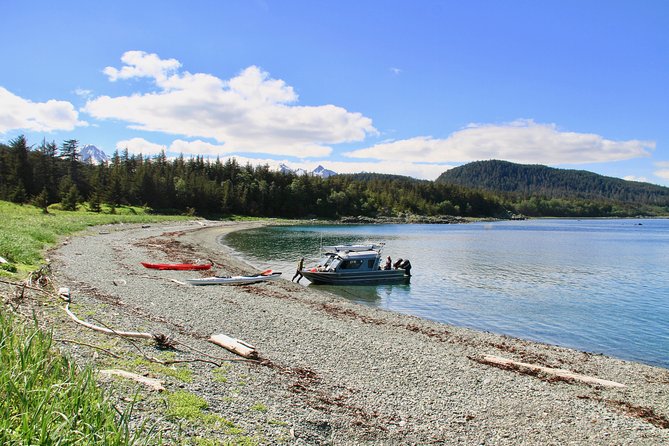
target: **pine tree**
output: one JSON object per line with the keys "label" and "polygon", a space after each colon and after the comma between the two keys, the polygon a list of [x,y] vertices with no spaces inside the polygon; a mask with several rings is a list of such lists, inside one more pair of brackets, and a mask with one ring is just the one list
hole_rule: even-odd
{"label": "pine tree", "polygon": [[79,198],[79,193],[76,185],[72,184],[68,192],[66,193],[61,202],[63,210],[70,211],[76,211]]}
{"label": "pine tree", "polygon": [[62,142],[60,157],[67,162],[68,170],[68,175],[73,183],[76,185],[80,185],[79,170],[79,159],[80,157],[78,145],[78,141],[74,139]]}
{"label": "pine tree", "polygon": [[40,194],[35,197],[35,206],[41,208],[44,214],[48,214],[49,196],[47,189],[45,187]]}

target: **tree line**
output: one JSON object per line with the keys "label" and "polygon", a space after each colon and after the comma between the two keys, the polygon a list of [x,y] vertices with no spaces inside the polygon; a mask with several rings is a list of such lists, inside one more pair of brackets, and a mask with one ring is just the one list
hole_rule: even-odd
{"label": "tree line", "polygon": [[64,210],[72,210],[84,204],[94,211],[100,211],[101,205],[106,204],[113,208],[123,205],[145,206],[163,213],[189,213],[208,216],[232,214],[265,217],[300,218],[337,218],[345,216],[362,216],[373,217],[412,214],[429,216],[448,215],[479,217],[493,216],[505,212],[501,202],[493,195],[457,186],[444,185],[397,176],[383,175],[337,175],[326,179],[316,176],[291,174],[272,170],[268,165],[241,165],[235,158],[206,160],[202,157],[168,159],[164,153],[149,158],[140,154],[130,155],[127,150],[116,151],[109,162],[97,165],[81,162],[78,140],[68,140],[59,144],[44,141],[35,147],[29,145],[24,135],[0,145],[0,199],[17,203],[32,203],[44,208],[58,202]]}
{"label": "tree line", "polygon": [[37,146],[30,146],[23,135],[0,145],[0,200],[34,204],[46,210],[49,205],[59,203],[63,210],[74,210],[84,205],[91,211],[100,212],[104,203],[113,210],[122,205],[144,206],[161,213],[184,213],[212,217],[235,214],[262,217],[299,218],[334,218],[363,216],[371,218],[416,215],[429,217],[440,216],[491,217],[506,218],[514,215],[579,217],[652,215],[669,214],[667,202],[651,202],[658,197],[650,190],[647,202],[638,202],[639,194],[631,194],[631,201],[609,199],[600,195],[547,195],[539,188],[537,194],[486,190],[445,181],[430,181],[395,175],[373,174],[339,174],[326,179],[317,176],[299,175],[272,170],[268,165],[242,165],[234,158],[206,160],[202,157],[168,159],[164,152],[151,157],[116,150],[109,162],[97,165],[82,162],[78,140],[66,140],[59,145],[45,140]]}

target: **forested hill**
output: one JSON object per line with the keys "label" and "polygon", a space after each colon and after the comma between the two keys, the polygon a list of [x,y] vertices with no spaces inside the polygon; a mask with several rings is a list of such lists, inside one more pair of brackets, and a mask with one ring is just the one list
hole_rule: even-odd
{"label": "forested hill", "polygon": [[655,206],[669,206],[669,188],[647,183],[628,181],[617,178],[603,176],[589,171],[560,169],[539,165],[526,165],[496,160],[472,162],[446,171],[437,178],[436,183],[456,185],[499,193],[511,194],[517,198],[542,197],[549,198],[606,201],[641,204]]}

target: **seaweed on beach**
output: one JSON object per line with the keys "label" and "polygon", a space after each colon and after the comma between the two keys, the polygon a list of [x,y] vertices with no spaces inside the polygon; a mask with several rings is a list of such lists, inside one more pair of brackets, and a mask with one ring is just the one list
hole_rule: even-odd
{"label": "seaweed on beach", "polygon": [[669,429],[669,417],[658,413],[652,408],[636,405],[626,401],[600,398],[587,396],[588,395],[579,395],[578,398],[592,400],[603,403],[628,415],[638,418],[659,428],[664,429]]}

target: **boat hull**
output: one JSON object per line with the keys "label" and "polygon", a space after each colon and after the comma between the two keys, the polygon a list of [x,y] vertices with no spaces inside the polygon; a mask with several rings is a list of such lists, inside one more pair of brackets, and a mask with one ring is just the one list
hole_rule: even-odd
{"label": "boat hull", "polygon": [[384,270],[360,272],[348,272],[344,273],[338,272],[331,272],[309,271],[305,270],[300,273],[313,284],[344,285],[362,285],[379,284],[402,283],[409,283],[411,276],[405,274],[404,270]]}
{"label": "boat hull", "polygon": [[193,279],[186,279],[185,282],[192,285],[238,285],[249,284],[268,281],[278,279],[281,275],[280,271],[266,275],[246,276],[216,277],[209,277]]}
{"label": "boat hull", "polygon": [[213,266],[209,263],[210,264],[160,264],[144,262],[139,262],[146,268],[162,270],[209,270]]}

